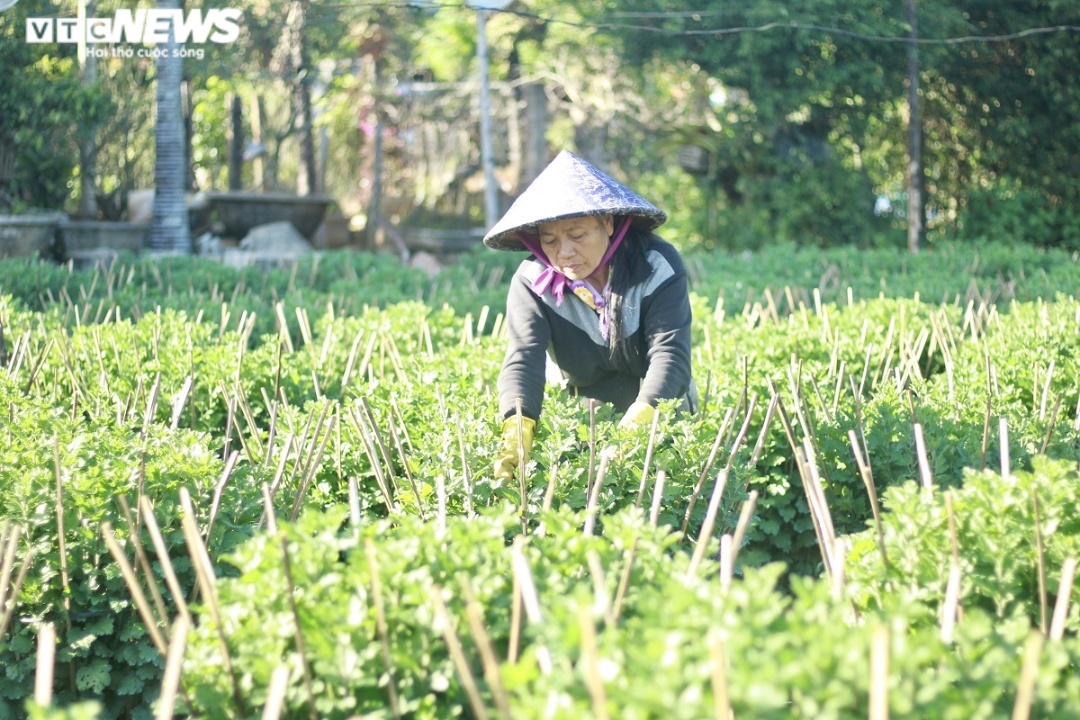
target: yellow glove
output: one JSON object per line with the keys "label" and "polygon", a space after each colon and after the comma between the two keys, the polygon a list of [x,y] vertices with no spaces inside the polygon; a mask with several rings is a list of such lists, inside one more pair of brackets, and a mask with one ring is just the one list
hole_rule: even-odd
{"label": "yellow glove", "polygon": [[650,423],[655,413],[655,409],[649,402],[635,401],[628,409],[619,424],[619,428],[626,428],[638,425],[645,425]]}
{"label": "yellow glove", "polygon": [[[494,477],[498,479],[511,479],[521,460],[519,452],[518,419],[516,415],[504,420],[501,430],[501,447],[494,464]],[[536,420],[526,417],[521,417],[521,444],[527,457],[533,445]]]}

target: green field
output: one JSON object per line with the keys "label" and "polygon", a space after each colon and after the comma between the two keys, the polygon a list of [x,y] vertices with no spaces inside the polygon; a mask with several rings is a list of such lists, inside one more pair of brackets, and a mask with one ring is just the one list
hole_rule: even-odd
{"label": "green field", "polygon": [[[704,410],[692,418],[663,407],[655,427],[621,430],[609,408],[590,413],[560,388],[549,387],[526,477],[506,484],[490,477],[497,441],[495,384],[505,348],[502,313],[506,284],[520,255],[474,252],[431,280],[388,257],[339,251],[275,271],[235,270],[197,259],[131,260],[88,272],[12,259],[0,269],[0,717],[153,717],[162,687],[176,717],[257,718],[280,697],[285,717],[713,718],[884,718],[915,718],[1080,717],[1080,610],[1069,602],[1080,524],[1080,263],[1073,255],[1024,247],[943,245],[923,253],[777,247],[754,255],[688,254],[694,312],[694,372]],[[41,630],[57,633],[51,710],[31,709]]]}

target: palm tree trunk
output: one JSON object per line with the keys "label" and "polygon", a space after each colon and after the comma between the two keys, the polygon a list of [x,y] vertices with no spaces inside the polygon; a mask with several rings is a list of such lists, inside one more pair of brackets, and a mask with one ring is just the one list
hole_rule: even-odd
{"label": "palm tree trunk", "polygon": [[[156,61],[156,126],[155,193],[151,232],[149,243],[151,252],[170,254],[191,254],[192,246],[185,198],[186,162],[181,90],[182,64],[174,27],[167,44],[161,47],[165,52]],[[179,7],[178,0],[158,0],[157,7],[163,9],[175,9]]]}

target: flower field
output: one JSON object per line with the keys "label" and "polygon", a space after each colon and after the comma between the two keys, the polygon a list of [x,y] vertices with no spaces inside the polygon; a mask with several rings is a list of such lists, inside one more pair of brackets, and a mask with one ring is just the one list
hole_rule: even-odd
{"label": "flower field", "polygon": [[0,716],[134,718],[975,718],[1080,717],[1080,608],[1070,600],[1080,535],[1080,264],[1072,255],[1021,248],[944,246],[915,257],[889,251],[772,249],[753,256],[689,255],[694,309],[694,372],[704,410],[691,418],[663,405],[652,427],[621,430],[611,409],[588,410],[562,388],[550,386],[525,476],[495,482],[497,378],[505,347],[502,302],[517,256],[476,252],[432,279],[381,256],[334,252],[285,270],[234,270],[192,259],[123,262],[89,271],[11,260],[0,263]]}

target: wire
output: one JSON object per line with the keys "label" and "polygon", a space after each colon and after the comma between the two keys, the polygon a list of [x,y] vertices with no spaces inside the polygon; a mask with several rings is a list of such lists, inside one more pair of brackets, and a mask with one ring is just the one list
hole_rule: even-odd
{"label": "wire", "polygon": [[[781,29],[800,30],[837,35],[867,42],[873,42],[930,45],[948,45],[1007,42],[1033,36],[1059,33],[1080,32],[1080,25],[1059,25],[1030,28],[1006,34],[983,36],[974,35],[948,38],[913,38],[906,36],[872,35],[819,24],[796,22],[772,22],[761,25],[689,29],[676,29],[637,24],[596,21],[577,21],[545,16],[521,10],[503,9],[486,11],[495,14],[506,14],[544,23],[557,24],[585,29],[631,31],[660,34],[671,37],[690,36],[722,36],[754,32],[761,33]],[[440,2],[433,0],[406,0],[399,2],[369,2],[319,4],[318,9],[345,9],[358,7],[416,9],[472,9],[460,2]],[[612,17],[651,19],[674,18],[682,19],[691,18],[695,19],[722,14],[723,11],[711,10],[687,11],[674,12],[615,12]]]}

